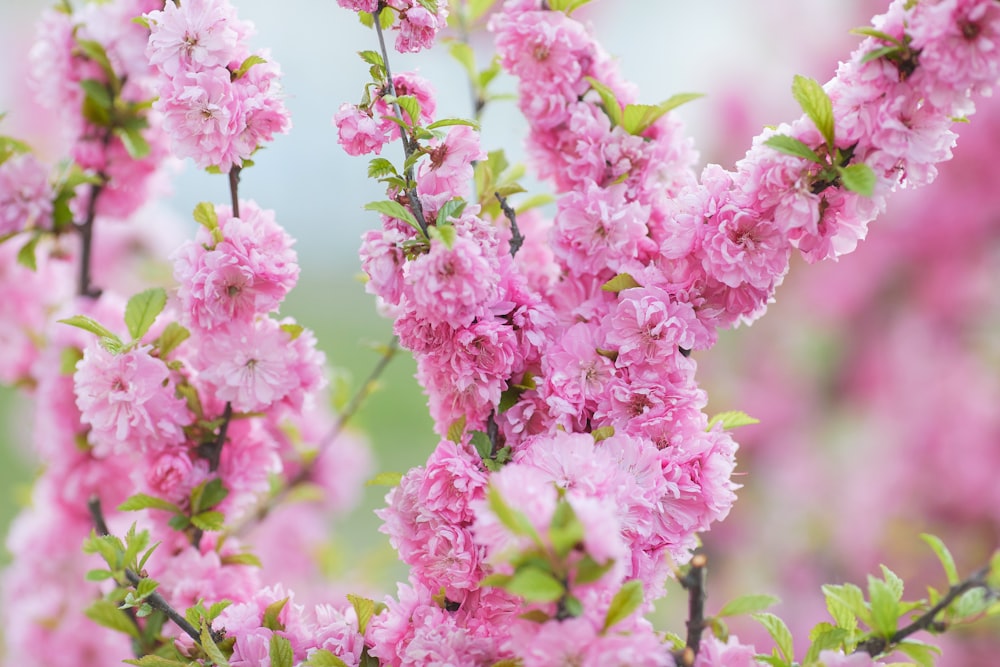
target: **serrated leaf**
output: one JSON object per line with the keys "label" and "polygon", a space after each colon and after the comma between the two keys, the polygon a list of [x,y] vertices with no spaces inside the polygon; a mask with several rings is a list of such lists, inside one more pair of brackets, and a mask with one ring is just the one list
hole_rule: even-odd
{"label": "serrated leaf", "polygon": [[213,639],[208,622],[203,619],[201,623],[200,642],[202,649],[209,658],[219,667],[229,667],[229,662]]}
{"label": "serrated leaf", "polygon": [[228,496],[229,491],[225,487],[221,479],[217,478],[204,481],[192,489],[190,496],[192,513],[200,513],[217,505]]}
{"label": "serrated leaf", "polygon": [[234,81],[243,77],[249,70],[252,66],[259,64],[263,64],[267,62],[267,60],[257,55],[251,55],[244,60],[236,71],[232,72],[231,79]]}
{"label": "serrated leaf", "polygon": [[449,251],[453,248],[457,235],[455,228],[451,224],[444,226],[432,226],[428,228],[428,234],[430,239],[438,239]]}
{"label": "serrated leaf", "polygon": [[915,661],[915,663],[921,667],[933,667],[937,662],[937,656],[941,655],[941,650],[935,646],[910,639],[899,643],[894,646],[894,650],[903,653]]}
{"label": "serrated leaf", "polygon": [[856,163],[843,167],[838,167],[837,170],[843,185],[846,189],[870,198],[874,194],[874,189],[877,179],[875,172],[867,165],[863,163]]}
{"label": "serrated leaf", "polygon": [[114,341],[121,345],[122,343],[119,337],[99,323],[89,317],[82,315],[76,315],[69,318],[58,320],[58,322],[79,328],[94,334],[103,339],[109,339]]}
{"label": "serrated leaf", "polygon": [[396,168],[387,158],[377,157],[370,160],[368,168],[368,177],[377,179],[391,174],[398,175]]}
{"label": "serrated leaf", "polygon": [[147,577],[140,580],[136,588],[136,596],[140,599],[147,597],[158,588],[159,583],[154,580]]}
{"label": "serrated leaf", "polygon": [[86,580],[95,582],[113,578],[114,574],[108,570],[98,569],[88,570],[85,576]]}
{"label": "serrated leaf", "polygon": [[613,426],[604,426],[592,430],[591,434],[595,442],[599,442],[611,437],[615,434],[615,430]]}
{"label": "serrated leaf", "polygon": [[201,512],[190,517],[190,522],[198,528],[204,531],[219,531],[223,529],[225,520],[224,514],[220,512],[211,510]]}
{"label": "serrated leaf", "polygon": [[512,594],[520,597],[529,602],[553,602],[563,596],[566,591],[565,587],[549,572],[530,566],[518,570],[502,588]]}
{"label": "serrated leaf", "polygon": [[820,84],[811,78],[796,75],[793,80],[792,91],[794,97],[806,115],[811,119],[831,150],[835,147],[834,118],[831,100]]}
{"label": "serrated leaf", "polygon": [[600,289],[610,292],[618,293],[627,289],[642,287],[629,273],[621,273],[604,283]]}
{"label": "serrated leaf", "polygon": [[81,52],[88,58],[96,63],[104,72],[109,79],[114,80],[117,78],[104,47],[99,42],[92,40],[77,39],[77,45]]}
{"label": "serrated leaf", "polygon": [[126,151],[131,158],[135,160],[139,160],[149,155],[151,148],[148,142],[142,134],[141,130],[133,127],[116,127],[113,132],[121,141]]}
{"label": "serrated leaf", "polygon": [[420,122],[420,116],[421,108],[419,102],[415,96],[411,95],[403,95],[395,98],[395,102],[404,113],[409,116],[409,123],[417,126]]}
{"label": "serrated leaf", "polygon": [[364,635],[366,632],[367,625],[372,617],[376,614],[376,605],[373,600],[349,593],[346,597],[354,609],[358,620],[360,634]]}
{"label": "serrated leaf", "polygon": [[295,663],[295,653],[292,649],[292,643],[287,638],[280,635],[271,635],[271,644],[269,648],[268,653],[271,659],[271,667],[294,667]]}
{"label": "serrated leaf", "polygon": [[470,442],[482,460],[488,460],[492,458],[492,454],[493,444],[485,432],[476,430],[471,432]]}
{"label": "serrated leaf", "polygon": [[854,28],[849,31],[852,34],[867,36],[886,41],[901,46],[902,44],[898,39],[887,33],[878,30],[869,26],[863,26]]}
{"label": "serrated leaf", "polygon": [[585,555],[579,562],[576,567],[575,576],[573,580],[575,584],[581,585],[595,582],[602,578],[614,565],[614,561],[610,560],[602,564],[596,562],[590,555]]}
{"label": "serrated leaf", "polygon": [[161,288],[151,288],[133,296],[128,300],[125,311],[125,322],[133,340],[139,340],[146,334],[166,305],[167,296],[165,290]]}
{"label": "serrated leaf", "polygon": [[440,228],[451,224],[449,218],[459,218],[467,205],[466,201],[460,198],[453,198],[442,205],[436,218],[436,226]]}
{"label": "serrated leaf", "polygon": [[820,653],[824,650],[835,650],[840,649],[843,643],[848,639],[849,635],[848,631],[834,626],[828,623],[820,623],[811,630],[809,636],[811,643],[804,659],[804,664],[808,665],[817,660]]}
{"label": "serrated leaf", "polygon": [[752,594],[738,597],[726,603],[716,616],[723,617],[751,614],[762,611],[773,605],[779,603],[780,599],[772,595],[760,594]]}
{"label": "serrated leaf", "polygon": [[124,633],[135,639],[139,639],[139,631],[137,627],[129,618],[125,612],[118,608],[116,604],[108,600],[100,599],[90,605],[84,612],[88,618],[104,627]]}
{"label": "serrated leaf", "polygon": [[377,52],[373,50],[364,50],[358,52],[358,54],[364,62],[384,69],[384,62],[381,55]]}
{"label": "serrated leaf", "polygon": [[989,605],[989,601],[986,596],[984,588],[975,588],[964,593],[956,600],[951,604],[951,609],[956,616],[961,619],[972,617],[985,612]]}
{"label": "serrated leaf", "polygon": [[753,618],[762,624],[771,636],[775,643],[778,650],[787,663],[794,659],[793,642],[791,634],[787,626],[782,619],[770,613],[765,612],[761,613],[751,614]]}
{"label": "serrated leaf", "polygon": [[384,201],[377,201],[366,204],[364,208],[366,210],[374,211],[405,222],[422,234],[423,234],[416,219],[412,213],[398,202],[386,200]]}
{"label": "serrated leaf", "polygon": [[105,83],[95,79],[84,79],[79,82],[83,90],[86,97],[90,99],[97,105],[107,111],[111,110],[113,102],[113,98],[111,93]]}
{"label": "serrated leaf", "polygon": [[603,107],[611,122],[612,126],[617,126],[622,124],[623,114],[622,106],[613,90],[599,81],[589,76],[586,79],[601,98]]}
{"label": "serrated leaf", "polygon": [[214,205],[209,202],[200,202],[195,207],[193,213],[193,219],[211,232],[219,227],[217,213]]}
{"label": "serrated leaf", "polygon": [[480,124],[472,120],[459,118],[445,118],[434,122],[427,126],[427,129],[432,130],[445,127],[462,125],[463,126],[467,126],[479,131],[480,129]]}
{"label": "serrated leaf", "polygon": [[284,598],[273,602],[265,608],[261,623],[263,627],[276,632],[285,630],[285,624],[278,619],[289,600],[288,596]]}
{"label": "serrated leaf", "polygon": [[373,476],[373,477],[366,481],[366,486],[386,486],[391,487],[398,486],[404,474],[397,472],[380,472]]}
{"label": "serrated leaf", "polygon": [[885,565],[880,565],[884,580],[897,601],[901,601],[904,591],[904,584],[903,580]]}
{"label": "serrated leaf", "polygon": [[728,430],[742,426],[757,424],[761,422],[757,419],[752,417],[741,411],[725,411],[715,415],[710,419],[706,430],[709,431],[713,429],[716,424],[721,424],[724,429]]}
{"label": "serrated leaf", "polygon": [[466,417],[463,413],[460,417],[450,424],[447,433],[447,440],[456,443],[460,443],[465,430],[466,421]]}
{"label": "serrated leaf", "polygon": [[803,158],[819,164],[824,164],[822,160],[814,150],[802,141],[791,136],[778,134],[768,138],[764,144],[780,152],[797,157]]}
{"label": "serrated leaf", "polygon": [[622,114],[621,127],[630,134],[638,136],[644,132],[669,110],[658,105],[638,104],[629,104],[624,107]]}
{"label": "serrated leaf", "polygon": [[895,597],[891,588],[887,583],[869,575],[868,582],[868,592],[871,610],[872,630],[881,637],[888,638],[894,634],[897,628],[897,624],[901,611],[899,602]]}
{"label": "serrated leaf", "polygon": [[613,598],[606,613],[602,632],[606,631],[619,622],[627,618],[640,607],[643,601],[643,589],[640,580],[631,580],[625,582]]}
{"label": "serrated leaf", "polygon": [[838,626],[852,632],[858,627],[858,619],[862,616],[869,616],[865,604],[863,595],[860,589],[852,584],[838,586],[830,585],[823,585],[822,590],[824,594],[828,611]]}
{"label": "serrated leaf", "polygon": [[890,57],[895,54],[902,52],[903,48],[904,47],[892,45],[878,48],[866,53],[861,59],[861,63],[865,63],[885,57]]}
{"label": "serrated leaf", "polygon": [[346,663],[327,649],[317,649],[311,654],[303,665],[303,667],[349,667]]}
{"label": "serrated leaf", "polygon": [[590,0],[549,0],[548,3],[549,9],[556,11],[561,11],[569,15],[578,8],[590,2]]}
{"label": "serrated leaf", "polygon": [[564,500],[558,503],[549,527],[549,538],[556,555],[560,558],[564,558],[583,541],[585,536],[583,526],[569,503]]}
{"label": "serrated leaf", "polygon": [[247,552],[228,554],[220,557],[220,561],[222,565],[241,565],[262,568],[262,563],[259,558],[255,554]]}
{"label": "serrated leaf", "polygon": [[184,661],[167,658],[153,654],[147,654],[138,659],[125,659],[123,662],[141,667],[187,667],[198,664],[191,661],[184,660]]}
{"label": "serrated leaf", "polygon": [[159,351],[161,358],[165,358],[181,344],[191,336],[190,331],[182,325],[176,322],[170,322],[166,326],[154,344]]}
{"label": "serrated leaf", "polygon": [[516,535],[529,536],[539,545],[541,541],[536,530],[524,513],[509,506],[495,487],[491,485],[487,491],[489,506],[500,522]]}

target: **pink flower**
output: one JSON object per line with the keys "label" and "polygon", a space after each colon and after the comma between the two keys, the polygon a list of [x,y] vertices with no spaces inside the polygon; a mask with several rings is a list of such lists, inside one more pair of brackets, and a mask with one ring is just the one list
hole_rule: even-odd
{"label": "pink flower", "polygon": [[429,159],[421,164],[418,174],[417,192],[422,196],[445,194],[449,197],[464,197],[468,195],[473,173],[472,162],[486,158],[486,154],[480,146],[478,133],[469,126],[459,125],[452,128],[442,143],[432,144],[429,149]]}
{"label": "pink flower", "polygon": [[756,652],[753,646],[740,644],[738,638],[734,636],[730,636],[727,642],[723,643],[714,636],[709,636],[702,639],[694,667],[754,667],[758,664],[754,658]]}
{"label": "pink flower", "polygon": [[597,273],[609,269],[616,271],[638,257],[640,247],[647,236],[648,230],[644,221],[648,216],[648,208],[626,200],[623,186],[619,185],[604,189],[590,182],[584,189],[568,193],[559,203],[559,210],[556,216],[552,244],[557,257],[573,273]]}
{"label": "pink flower", "polygon": [[790,247],[786,238],[772,221],[761,218],[756,211],[744,208],[732,202],[723,205],[716,215],[707,221],[708,229],[702,240],[702,263],[708,275],[730,287],[738,287],[744,282],[765,290],[780,280],[786,271]]}
{"label": "pink flower", "polygon": [[374,119],[370,111],[364,111],[356,105],[344,103],[332,119],[338,130],[338,141],[346,153],[353,156],[358,156],[371,153],[380,154],[383,145],[388,139],[388,134]]}
{"label": "pink flower", "polygon": [[472,513],[468,506],[470,502],[482,497],[487,483],[487,479],[476,454],[465,447],[461,447],[450,441],[441,441],[426,464],[426,469],[419,490],[422,505],[428,510],[455,524],[466,522],[472,520]]}
{"label": "pink flower", "polygon": [[184,400],[176,397],[173,385],[169,381],[169,371],[162,361],[149,355],[150,346],[141,347],[121,354],[112,354],[95,342],[87,347],[74,375],[77,405],[81,412],[81,421],[91,427],[89,438],[99,456],[126,452],[133,448],[146,449],[160,449],[183,442],[185,437],[182,428],[192,421]]}
{"label": "pink flower", "polygon": [[243,162],[233,146],[233,138],[243,131],[239,102],[229,70],[219,67],[207,70],[191,72],[183,72],[163,89],[153,108],[163,114],[163,127],[171,139],[173,150],[178,157],[191,157],[199,168],[216,166],[224,172]]}
{"label": "pink flower", "polygon": [[459,236],[449,249],[442,241],[432,240],[429,251],[404,265],[404,279],[409,303],[419,316],[434,324],[445,323],[452,327],[470,326],[474,319],[483,315],[486,308],[496,296],[496,286],[491,265],[479,246],[469,239]]}
{"label": "pink flower", "polygon": [[444,19],[428,11],[423,5],[415,3],[401,13],[398,26],[399,32],[395,44],[396,50],[402,53],[410,52],[414,53],[432,46],[438,30],[444,26]]}
{"label": "pink flower", "polygon": [[226,0],[186,0],[182,4],[166,3],[162,11],[152,11],[145,15],[151,27],[147,53],[150,64],[160,69],[168,77],[172,78],[185,71],[193,72],[228,66],[232,62],[241,62],[245,56],[245,50],[241,43],[254,31],[251,25],[238,19],[234,7]]}
{"label": "pink flower", "polygon": [[31,153],[13,156],[0,165],[0,237],[32,228],[50,228],[54,195],[52,187],[48,184],[47,169]]}

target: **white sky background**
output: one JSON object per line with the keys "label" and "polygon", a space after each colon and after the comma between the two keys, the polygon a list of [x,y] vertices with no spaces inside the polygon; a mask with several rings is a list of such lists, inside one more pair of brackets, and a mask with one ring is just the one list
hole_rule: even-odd
{"label": "white sky background", "polygon": [[[704,160],[730,160],[743,152],[760,126],[790,119],[799,113],[789,91],[792,78],[797,72],[825,81],[858,40],[847,33],[856,23],[861,5],[880,12],[889,3],[867,0],[601,0],[580,13],[593,20],[595,33],[608,51],[619,58],[625,77],[639,85],[643,102],[656,103],[678,92],[703,92],[708,98],[690,103],[679,110]],[[362,49],[377,49],[376,36],[333,0],[233,0],[241,17],[256,23],[253,48],[268,47],[285,73],[284,86],[293,120],[292,133],[280,137],[257,156],[256,165],[244,172],[241,195],[277,212],[277,219],[298,239],[297,248],[306,270],[356,270],[359,235],[378,221],[361,206],[384,195],[378,183],[366,179],[367,159],[347,157],[339,148],[330,118],[343,101],[359,101],[368,68],[354,53]],[[18,99],[25,95],[23,66],[38,13],[52,3],[39,0],[0,0],[0,111],[11,112],[0,126],[0,133],[18,135],[35,143],[45,140],[23,134],[31,115],[19,110]],[[393,72],[416,68],[432,82],[438,94],[438,117],[470,115],[468,89],[461,69],[440,47],[432,52],[406,57],[390,54]],[[225,178],[201,173],[189,163],[177,179],[169,205],[187,220],[197,201],[229,202]],[[487,150],[504,147],[512,161],[522,156],[523,122],[511,100],[488,107],[483,120],[483,143]],[[720,147],[720,106],[727,98],[743,99],[752,96],[750,124],[737,146]],[[387,144],[382,155],[400,162],[401,146]],[[514,92],[514,81],[505,77],[496,83],[496,91]],[[480,62],[485,64],[489,38],[479,37]]]}

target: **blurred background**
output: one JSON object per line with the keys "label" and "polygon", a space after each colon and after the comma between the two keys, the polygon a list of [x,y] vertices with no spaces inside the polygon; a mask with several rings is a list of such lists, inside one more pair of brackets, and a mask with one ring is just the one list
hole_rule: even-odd
{"label": "blurred background", "polygon": [[[1000,107],[990,102],[977,115],[939,182],[922,192],[901,194],[856,253],[836,264],[793,267],[767,317],[752,327],[725,333],[719,345],[697,358],[713,411],[741,409],[763,421],[739,431],[741,498],[729,519],[704,538],[712,561],[709,609],[742,592],[777,592],[788,601],[776,610],[800,631],[824,619],[820,583],[862,579],[882,561],[916,582],[944,585],[917,533],[935,532],[954,548],[961,572],[970,571],[997,545],[1000,532],[1000,385],[996,278],[1000,273],[1000,198],[984,164],[1000,140]],[[255,47],[268,47],[282,68],[294,129],[271,144],[243,174],[240,194],[277,211],[278,220],[296,239],[303,277],[281,311],[313,329],[339,376],[356,387],[379,359],[369,344],[389,341],[390,329],[357,279],[359,234],[378,223],[362,206],[381,197],[379,185],[365,178],[366,161],[341,152],[330,119],[342,101],[359,101],[368,69],[353,53],[376,47],[375,36],[332,0],[240,1],[238,14],[256,25]],[[640,86],[642,101],[654,103],[681,91],[707,94],[678,110],[705,161],[731,167],[761,127],[799,115],[789,89],[794,73],[825,80],[859,40],[848,32],[888,4],[871,0],[712,0],[697,3],[661,0],[654,2],[597,2],[583,11],[607,50],[618,57],[625,77]],[[376,470],[401,472],[424,461],[435,443],[411,360],[399,354],[352,425],[370,442]],[[31,103],[25,75],[35,19],[48,2],[0,0],[0,112],[7,111],[0,133],[21,137],[55,161],[62,150],[49,113]],[[358,509],[335,525],[336,537],[322,554],[326,574],[360,587],[389,593],[404,575],[371,512],[382,503],[385,487],[366,487]],[[0,534],[22,501],[38,467],[25,447],[24,398],[0,388]],[[393,71],[417,69],[438,92],[439,117],[470,115],[464,71],[442,49],[415,57],[393,56]],[[197,201],[227,201],[226,179],[203,174],[189,164],[179,169],[166,205],[188,233],[194,230],[189,215]],[[524,126],[511,100],[488,105],[482,118],[484,147],[505,149],[513,161],[521,158]],[[946,664],[992,664],[980,657],[998,649],[987,628],[967,639]],[[674,592],[662,607],[663,618],[677,618],[682,595]],[[473,36],[483,66],[488,60],[488,36]],[[741,638],[760,638],[753,626],[735,624]],[[500,78],[496,91],[513,92],[513,82]]]}

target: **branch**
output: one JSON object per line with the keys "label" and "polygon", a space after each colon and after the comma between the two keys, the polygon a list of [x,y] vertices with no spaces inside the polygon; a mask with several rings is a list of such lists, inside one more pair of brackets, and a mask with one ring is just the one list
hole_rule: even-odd
{"label": "branch", "polygon": [[[92,185],[90,192],[90,197],[87,205],[85,221],[76,225],[81,237],[81,250],[78,283],[78,295],[94,298],[100,297],[101,290],[91,285],[91,262],[93,238],[93,229],[96,216],[96,207],[98,198],[102,193],[109,178],[103,171],[96,174],[101,183]],[[112,137],[112,132],[108,128],[102,139],[102,149],[106,152]]]}
{"label": "branch", "polygon": [[[387,89],[389,94],[395,97],[395,91],[393,79],[389,63],[387,50],[380,22],[380,16],[385,7],[381,7],[373,13],[373,23],[377,33],[379,43],[387,80]],[[428,226],[415,187],[411,186],[406,191],[412,211],[425,238],[429,238],[428,233]],[[412,140],[400,126],[400,135],[404,149],[404,165],[409,164],[411,156],[416,152],[416,142]],[[407,183],[414,184],[414,171],[412,166],[405,166],[405,175]],[[398,117],[402,119],[403,115],[398,103],[394,102],[393,106]],[[411,119],[412,123],[417,123],[419,119]]]}
{"label": "branch", "polygon": [[511,224],[511,230],[512,236],[510,242],[510,252],[512,257],[516,256],[517,252],[519,251],[525,240],[517,225],[515,212],[509,205],[505,198],[501,196],[499,192],[495,192],[494,194],[500,205],[501,209]]}
{"label": "branch", "polygon": [[969,591],[978,588],[992,590],[986,580],[992,569],[988,565],[975,572],[966,579],[951,587],[943,598],[934,606],[907,626],[900,629],[889,638],[881,637],[872,637],[858,644],[853,653],[866,653],[873,657],[886,653],[895,645],[900,643],[911,635],[924,630],[932,630],[937,624],[936,617],[960,596]]}
{"label": "branch", "polygon": [[240,166],[233,165],[228,172],[229,185],[233,218],[240,218],[238,194],[238,189],[242,167]]}
{"label": "branch", "polygon": [[693,665],[696,659],[705,625],[704,613],[706,597],[706,576],[707,556],[699,550],[695,552],[690,564],[690,569],[679,581],[683,588],[687,590],[689,595],[686,644],[684,649],[675,657],[677,664],[687,667]]}
{"label": "branch", "polygon": [[210,472],[215,472],[219,466],[222,447],[224,446],[226,440],[228,428],[232,417],[232,406],[230,402],[227,402],[222,416],[222,422],[215,440],[201,443],[197,449],[197,454],[209,462],[209,468]]}
{"label": "branch", "polygon": [[[185,633],[192,638],[197,645],[201,646],[201,638],[199,632],[188,622],[186,618],[173,608],[159,593],[155,591],[145,598],[151,607],[161,611]],[[88,510],[91,515],[96,529],[99,535],[106,536],[110,534],[102,512],[100,500],[97,496],[91,496],[87,503]],[[138,574],[130,569],[125,568],[124,572],[127,579],[133,587],[137,586],[142,579]]]}

